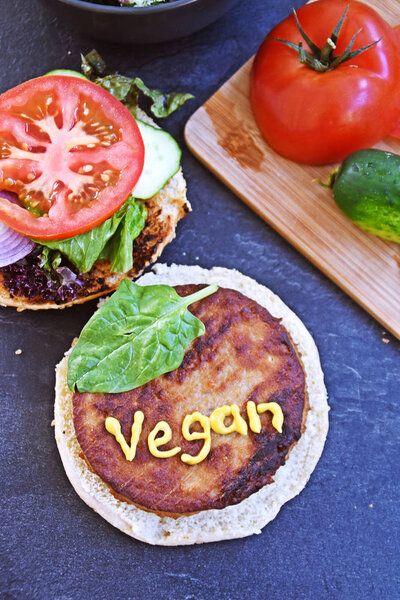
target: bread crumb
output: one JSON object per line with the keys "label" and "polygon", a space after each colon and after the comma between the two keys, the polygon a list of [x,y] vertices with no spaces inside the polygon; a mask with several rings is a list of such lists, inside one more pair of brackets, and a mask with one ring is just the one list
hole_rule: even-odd
{"label": "bread crumb", "polygon": [[53,419],[51,423],[51,427],[55,427],[55,420]]}
{"label": "bread crumb", "polygon": [[369,508],[373,508],[373,504],[371,502],[368,506]]}
{"label": "bread crumb", "polygon": [[18,348],[20,349],[15,350],[15,354],[17,355],[21,355],[22,353],[22,349]]}
{"label": "bread crumb", "polygon": [[387,344],[391,341],[390,340],[386,338],[382,338],[382,342],[386,344]]}

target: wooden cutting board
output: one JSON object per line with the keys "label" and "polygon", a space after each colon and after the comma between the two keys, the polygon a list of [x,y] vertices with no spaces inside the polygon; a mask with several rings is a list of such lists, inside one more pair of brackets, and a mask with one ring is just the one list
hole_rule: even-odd
{"label": "wooden cutting board", "polygon": [[[263,140],[254,121],[249,101],[249,79],[252,62],[252,58],[222,86],[189,120],[185,129],[186,142],[194,154],[218,177],[261,217],[384,326],[389,331],[400,339],[400,245],[387,242],[364,232],[351,223],[334,204],[331,191],[319,185],[316,180],[327,181],[332,166],[316,167],[297,164],[275,154]],[[397,0],[370,0],[366,3],[374,6],[390,24],[400,23],[400,6]],[[400,140],[388,138],[376,146],[400,154]]]}

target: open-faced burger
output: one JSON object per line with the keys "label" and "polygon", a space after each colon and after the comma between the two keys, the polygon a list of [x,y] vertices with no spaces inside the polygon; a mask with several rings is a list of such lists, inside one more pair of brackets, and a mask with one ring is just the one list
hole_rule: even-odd
{"label": "open-faced burger", "polygon": [[303,489],[321,454],[328,429],[328,404],[318,353],[314,341],[300,320],[269,290],[234,270],[160,265],[136,283],[127,281],[101,306],[82,331],[80,337],[57,368],[55,415],[55,435],[66,473],[81,498],[108,521],[131,536],[153,544],[173,545],[207,542],[259,533],[264,525],[274,518],[283,504]]}

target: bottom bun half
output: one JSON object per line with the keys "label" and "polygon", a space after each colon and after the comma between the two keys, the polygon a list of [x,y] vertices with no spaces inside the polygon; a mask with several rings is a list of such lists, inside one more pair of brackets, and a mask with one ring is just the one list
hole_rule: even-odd
{"label": "bottom bun half", "polygon": [[289,334],[301,358],[305,374],[308,397],[310,406],[305,423],[306,430],[292,450],[285,464],[279,468],[274,477],[274,481],[238,504],[217,510],[213,509],[177,518],[165,517],[138,508],[134,505],[116,498],[100,477],[91,471],[82,456],[81,449],[75,435],[72,411],[72,394],[67,385],[67,372],[68,352],[56,369],[55,432],[57,444],[66,473],[71,483],[82,500],[114,526],[136,539],[155,545],[184,545],[217,541],[243,537],[258,533],[269,522],[275,518],[283,504],[299,494],[306,484],[322,453],[328,429],[328,410],[327,395],[317,348],[310,334],[301,321],[273,292],[237,271],[218,267],[208,270],[197,266],[157,265],[152,272],[141,277],[136,283],[143,285],[166,284],[173,286],[190,283],[216,283],[221,286],[239,291],[266,308],[274,317],[279,318]]}

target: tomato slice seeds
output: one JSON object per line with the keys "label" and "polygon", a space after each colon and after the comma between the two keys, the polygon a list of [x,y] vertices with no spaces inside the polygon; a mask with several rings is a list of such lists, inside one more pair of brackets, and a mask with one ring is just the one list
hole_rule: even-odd
{"label": "tomato slice seeds", "polygon": [[48,76],[27,81],[0,96],[0,188],[17,193],[19,205],[0,197],[0,220],[22,234],[39,239],[64,239],[91,229],[111,216],[125,201],[133,189],[142,171],[144,159],[144,146],[139,130],[131,113],[107,91],[93,83],[72,77]]}

